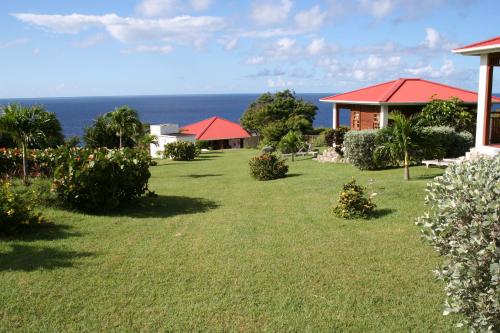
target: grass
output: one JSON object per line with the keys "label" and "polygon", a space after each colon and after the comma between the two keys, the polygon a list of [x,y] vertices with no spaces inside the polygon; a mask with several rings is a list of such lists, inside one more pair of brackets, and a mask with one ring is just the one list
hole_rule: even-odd
{"label": "grass", "polygon": [[[404,183],[402,169],[361,172],[349,165],[320,164],[309,159],[300,159],[290,165],[290,177],[268,182],[256,182],[248,174],[248,160],[256,151],[241,150],[221,153],[206,154],[192,162],[163,162],[151,169],[150,188],[160,195],[155,199],[148,199],[142,206],[104,215],[88,215],[57,209],[45,209],[44,214],[57,225],[39,234],[0,240],[0,331],[17,331],[330,331],[355,332],[378,331],[447,332],[453,330],[454,318],[442,316],[443,285],[435,281],[432,271],[440,261],[432,249],[421,241],[414,219],[423,212],[424,187],[427,181],[443,171],[439,169],[411,168],[413,181]],[[333,217],[331,210],[341,186],[354,175],[362,185],[373,181],[379,218],[367,221],[346,221]]]}

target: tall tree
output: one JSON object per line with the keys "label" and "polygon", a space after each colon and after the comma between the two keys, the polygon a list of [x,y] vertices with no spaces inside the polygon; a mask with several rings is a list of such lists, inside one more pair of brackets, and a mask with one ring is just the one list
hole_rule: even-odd
{"label": "tall tree", "polygon": [[404,170],[404,180],[410,180],[410,171],[409,169],[412,152],[416,151],[420,148],[418,144],[419,140],[418,121],[417,117],[412,116],[408,117],[399,112],[393,112],[390,117],[392,124],[384,130],[387,131],[386,138],[382,144],[376,148],[375,153],[378,158],[386,159],[386,158],[403,164]]}
{"label": "tall tree", "polygon": [[114,130],[119,139],[119,149],[123,148],[123,137],[127,136],[131,137],[136,136],[137,132],[141,130],[141,124],[137,112],[129,107],[125,105],[115,109],[113,112],[109,113],[110,120],[109,125],[112,130]]}
{"label": "tall tree", "polygon": [[455,128],[458,131],[468,131],[472,133],[474,130],[474,124],[476,113],[474,110],[464,106],[463,101],[455,97],[453,97],[447,100],[442,100],[433,98],[422,110],[420,117],[420,124],[423,126],[447,126]]}
{"label": "tall tree", "polygon": [[306,133],[312,130],[312,125],[318,108],[312,103],[297,98],[294,92],[289,90],[285,90],[274,94],[266,93],[260,96],[257,100],[252,103],[242,116],[241,123],[244,128],[251,132],[261,135],[263,140],[272,145],[276,146],[284,135],[291,131],[299,131],[302,133]]}
{"label": "tall tree", "polygon": [[40,106],[25,107],[18,104],[10,104],[4,108],[4,112],[0,119],[0,128],[4,131],[10,134],[15,143],[22,148],[23,170],[23,181],[27,183],[27,149],[31,147],[45,147],[58,141],[57,137],[60,135],[61,126],[54,113],[47,112]]}

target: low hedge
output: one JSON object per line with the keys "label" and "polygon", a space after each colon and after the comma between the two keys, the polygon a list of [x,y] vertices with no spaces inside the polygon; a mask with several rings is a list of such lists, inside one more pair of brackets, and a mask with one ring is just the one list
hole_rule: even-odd
{"label": "low hedge", "polygon": [[53,187],[62,203],[71,207],[83,210],[102,211],[115,208],[123,204],[136,199],[143,195],[148,189],[150,157],[146,152],[127,148],[120,150],[111,150],[104,148],[93,149],[87,148],[71,148],[62,152],[59,166],[55,169]]}
{"label": "low hedge", "polygon": [[275,153],[265,153],[254,157],[249,161],[250,169],[251,174],[255,179],[263,181],[276,179],[285,177],[288,171],[288,166],[283,158],[279,155]]}
{"label": "low hedge", "polygon": [[375,160],[374,153],[376,146],[377,130],[362,130],[360,131],[350,131],[345,134],[344,143],[345,157],[355,166],[362,170],[371,170],[383,167]]}
{"label": "low hedge", "polygon": [[194,143],[190,142],[182,141],[175,142],[169,143],[164,146],[164,152],[163,154],[164,158],[168,158],[179,161],[187,161],[194,160],[197,155],[199,151],[197,147]]}
{"label": "low hedge", "polygon": [[449,166],[443,175],[428,184],[426,201],[429,211],[416,222],[422,228],[423,236],[445,259],[444,264],[436,271],[438,278],[444,281],[447,298],[444,314],[458,313],[463,315],[464,320],[461,324],[467,324],[473,332],[500,332],[500,213],[500,156],[493,158],[484,158],[455,165]]}
{"label": "low hedge", "polygon": [[433,145],[435,149],[426,152],[423,157],[426,159],[441,158],[451,158],[463,156],[467,153],[474,144],[474,139],[471,133],[465,131],[461,132],[457,132],[453,127],[438,126],[440,127],[422,127],[420,132],[425,141],[429,145]]}
{"label": "low hedge", "polygon": [[[53,174],[59,158],[62,148],[56,149],[43,149],[45,150],[33,149],[27,150],[27,163],[29,176],[34,177],[42,176],[47,177],[51,177]],[[4,178],[7,177],[21,177],[23,172],[22,169],[22,150],[17,148],[12,149],[0,148],[0,177]]]}

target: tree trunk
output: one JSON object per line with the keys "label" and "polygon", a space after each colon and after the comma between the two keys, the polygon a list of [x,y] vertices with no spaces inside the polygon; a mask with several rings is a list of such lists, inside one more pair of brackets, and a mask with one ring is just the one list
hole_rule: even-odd
{"label": "tree trunk", "polygon": [[295,153],[292,153],[292,162],[294,162],[294,159]]}
{"label": "tree trunk", "polygon": [[27,154],[26,150],[26,145],[24,142],[22,145],[22,153],[23,171],[23,182],[26,186],[27,182],[27,163],[26,154]]}
{"label": "tree trunk", "polygon": [[120,129],[119,132],[119,147],[121,150],[122,146],[122,129]]}
{"label": "tree trunk", "polygon": [[409,181],[410,179],[409,161],[409,159],[408,152],[405,152],[404,165],[404,180]]}

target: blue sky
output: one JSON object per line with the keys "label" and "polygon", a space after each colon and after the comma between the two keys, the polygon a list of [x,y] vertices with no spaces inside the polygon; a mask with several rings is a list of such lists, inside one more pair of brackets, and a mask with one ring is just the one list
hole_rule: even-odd
{"label": "blue sky", "polygon": [[0,98],[25,97],[215,93],[257,93],[291,88],[298,92],[341,92],[400,77],[419,77],[477,90],[478,58],[451,54],[452,48],[498,35],[495,13],[500,12],[499,0],[355,0],[351,1],[331,0],[302,1],[284,0],[227,1],[217,0],[80,0],[66,1],[18,0],[14,1],[0,0],[0,51],[2,62],[0,81]]}

